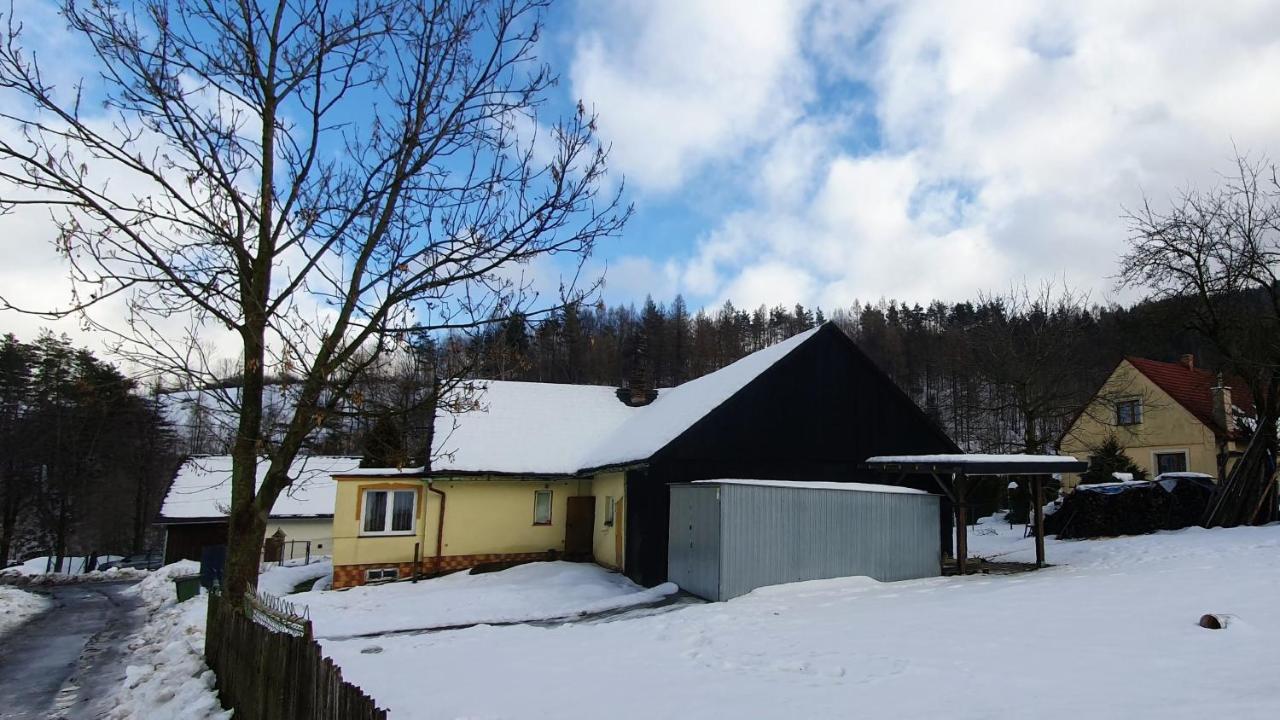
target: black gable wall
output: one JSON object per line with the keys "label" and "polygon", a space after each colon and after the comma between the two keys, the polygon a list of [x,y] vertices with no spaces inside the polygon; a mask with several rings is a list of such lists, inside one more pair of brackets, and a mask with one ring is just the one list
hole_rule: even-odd
{"label": "black gable wall", "polygon": [[[646,469],[627,473],[627,574],[643,584],[665,581],[669,508],[668,483],[717,478],[779,479],[800,481],[881,482],[883,478],[856,467],[872,455],[959,452],[953,442],[835,326],[830,323],[655,455]],[[945,549],[950,547],[949,506],[943,508]],[[914,478],[916,486],[933,491],[937,489]]]}

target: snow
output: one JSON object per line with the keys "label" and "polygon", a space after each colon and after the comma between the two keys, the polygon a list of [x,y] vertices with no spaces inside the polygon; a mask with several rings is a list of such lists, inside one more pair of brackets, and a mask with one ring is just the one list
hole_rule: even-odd
{"label": "snow", "polygon": [[[231,502],[231,476],[232,460],[230,456],[199,456],[188,459],[179,470],[161,508],[160,522],[199,519],[213,519],[225,517]],[[296,459],[289,472],[294,481],[278,498],[270,517],[330,517],[333,513],[336,485],[331,475],[336,472],[348,472],[358,467],[360,458],[324,456],[304,456]],[[259,485],[265,476],[268,466],[264,460],[257,467]]]}
{"label": "snow", "polygon": [[867,459],[866,463],[886,463],[919,464],[931,463],[960,465],[982,463],[1042,463],[1057,464],[1078,463],[1077,459],[1071,456],[1059,455],[1003,454],[976,454],[931,454],[915,455],[875,456]]}
{"label": "snow", "polygon": [[18,586],[38,586],[65,585],[92,582],[116,582],[138,580],[146,577],[149,573],[145,570],[130,568],[112,568],[105,571],[96,570],[91,572],[72,575],[63,573],[55,573],[24,575],[12,575],[6,576],[6,582]]}
{"label": "snow", "polygon": [[[3,569],[0,573],[7,574],[16,574],[29,576],[49,574],[53,564],[49,555],[29,559],[19,564]],[[63,558],[62,570],[60,574],[69,575],[84,574],[85,558],[81,556]],[[98,557],[98,564],[122,559],[121,556],[107,555]]]}
{"label": "snow", "polygon": [[[18,586],[38,586],[61,585],[89,582],[112,582],[138,580],[147,576],[149,571],[132,568],[113,568],[106,570],[83,571],[85,564],[83,557],[64,558],[63,566],[64,572],[45,572],[46,567],[51,567],[48,557],[38,557],[0,571],[6,583]],[[122,558],[119,556],[98,556],[98,564]]]}
{"label": "snow", "polygon": [[0,585],[0,638],[3,638],[6,633],[49,608],[53,602],[45,595],[30,592],[14,587]]}
{"label": "snow", "polygon": [[741,389],[801,345],[819,331],[815,328],[751,354],[719,370],[659,393],[654,402],[642,407],[582,459],[579,467],[586,469],[615,465],[646,459],[671,442],[696,422],[728,400]]}
{"label": "snow", "polygon": [[592,564],[561,562],[528,563],[499,572],[475,574],[460,572],[429,580],[357,587],[341,591],[313,591],[289,596],[290,603],[308,608],[316,637],[326,638],[483,623],[506,623],[565,618],[608,611],[656,602],[678,591],[675,585],[668,583],[649,590],[636,585],[622,575]]}
{"label": "snow", "polygon": [[[442,407],[435,421],[432,469],[437,473],[491,473],[569,475],[583,470],[647,459],[815,334],[815,328],[747,356],[715,372],[673,388],[659,390],[653,403],[633,408],[620,401],[615,387],[474,379],[461,385],[451,407]],[[207,456],[194,459],[182,467],[161,513],[163,520],[223,517],[230,498],[230,457]],[[315,457],[304,469],[295,464],[293,472],[310,478],[276,504],[272,517],[325,515],[331,512],[333,496],[333,486],[320,481],[317,476],[335,472],[345,476],[416,475],[424,468],[360,469],[355,459]],[[196,398],[217,413],[226,414],[224,399],[214,396],[223,391],[192,391],[165,395],[166,411],[177,417],[188,413]],[[287,393],[276,392],[269,400],[287,406]]]}
{"label": "snow", "polygon": [[148,609],[149,616],[141,631],[127,642],[126,679],[112,700],[113,707],[105,716],[111,720],[129,720],[145,718],[182,718],[186,720],[229,720],[232,711],[222,710],[214,687],[215,677],[203,660],[207,596],[203,594],[178,605],[173,578],[198,573],[199,562],[180,561],[157,570],[135,587]]}
{"label": "snow", "polygon": [[793,488],[836,490],[865,492],[928,495],[927,491],[897,486],[857,483],[819,482],[795,482],[780,480],[737,479],[713,479],[693,481],[694,484],[725,484]]}
{"label": "snow", "polygon": [[[473,717],[542,718],[775,717],[994,718],[1030,714],[1043,720],[1158,717],[1171,720],[1280,717],[1276,678],[1280,653],[1280,524],[1266,527],[1166,532],[1145,536],[1083,541],[1047,541],[1050,568],[1026,573],[881,583],[858,577],[768,587],[725,603],[679,606],[628,619],[551,626],[480,626],[446,632],[325,641],[324,650],[342,666],[344,677],[368,690],[396,719]],[[1026,562],[1034,559],[1034,540],[991,520],[970,534],[973,551]],[[1226,630],[1202,630],[1196,621],[1207,612],[1234,616]]]}
{"label": "snow", "polygon": [[421,466],[416,467],[400,468],[358,468],[341,472],[341,477],[390,477],[413,476],[420,475],[425,471],[425,467]]}
{"label": "snow", "polygon": [[290,594],[297,585],[308,580],[316,580],[332,576],[333,566],[331,560],[327,558],[313,558],[312,563],[270,567],[259,575],[257,586],[259,590],[278,597]]}
{"label": "snow", "polygon": [[614,387],[504,381],[478,381],[470,384],[464,395],[463,412],[442,413],[436,422],[433,469],[443,472],[483,472],[569,474],[579,470],[583,456],[637,410],[619,401]]}
{"label": "snow", "polygon": [[656,399],[643,407],[630,407],[620,401],[614,387],[499,381],[476,381],[465,394],[464,411],[437,419],[434,470],[441,472],[485,472],[571,474],[583,470],[647,459],[815,334],[815,328],[751,354],[719,370],[673,388],[659,390]]}
{"label": "snow", "polygon": [[1209,474],[1194,472],[1169,472],[1158,475],[1153,481],[1157,482],[1168,479],[1181,479],[1179,478],[1216,480],[1215,477]]}

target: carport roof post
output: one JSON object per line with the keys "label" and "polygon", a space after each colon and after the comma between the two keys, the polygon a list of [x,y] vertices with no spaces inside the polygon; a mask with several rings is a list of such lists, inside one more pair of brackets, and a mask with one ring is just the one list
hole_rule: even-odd
{"label": "carport roof post", "polygon": [[[933,455],[873,456],[861,465],[865,469],[897,474],[901,477],[908,474],[922,474],[931,475],[945,494],[951,499],[955,510],[957,535],[956,550],[958,571],[963,576],[967,571],[967,525],[965,497],[968,477],[1032,476],[1037,568],[1045,564],[1042,490],[1043,476],[1068,472],[1084,472],[1089,464],[1070,456],[1012,454],[1008,455],[986,454],[948,454]],[[953,481],[950,489],[942,479],[941,475],[949,475]]]}

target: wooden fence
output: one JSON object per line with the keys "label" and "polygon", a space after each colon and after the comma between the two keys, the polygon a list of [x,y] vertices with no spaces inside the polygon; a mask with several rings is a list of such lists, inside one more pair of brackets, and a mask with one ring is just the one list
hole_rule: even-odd
{"label": "wooden fence", "polygon": [[311,623],[286,603],[267,596],[248,594],[242,604],[231,602],[217,592],[210,595],[205,650],[206,660],[217,676],[217,688],[224,707],[234,709],[237,720],[385,720],[387,713],[359,688],[343,680],[340,668],[323,655],[312,634]]}

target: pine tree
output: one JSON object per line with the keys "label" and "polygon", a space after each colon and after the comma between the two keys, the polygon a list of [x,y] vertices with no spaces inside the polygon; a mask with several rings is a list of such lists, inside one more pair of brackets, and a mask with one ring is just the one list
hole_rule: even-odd
{"label": "pine tree", "polygon": [[402,428],[400,422],[390,414],[383,414],[376,419],[366,435],[364,452],[360,465],[362,467],[395,468],[405,467],[408,463],[408,454],[406,450]]}
{"label": "pine tree", "polygon": [[1092,449],[1088,471],[1081,475],[1081,484],[1091,484],[1116,482],[1115,473],[1130,473],[1135,481],[1145,481],[1148,475],[1144,469],[1136,465],[1116,438],[1112,436],[1103,441],[1100,445]]}

